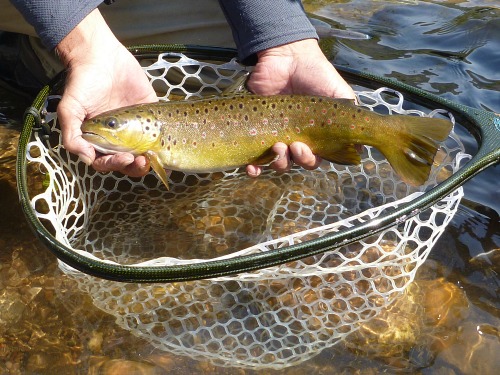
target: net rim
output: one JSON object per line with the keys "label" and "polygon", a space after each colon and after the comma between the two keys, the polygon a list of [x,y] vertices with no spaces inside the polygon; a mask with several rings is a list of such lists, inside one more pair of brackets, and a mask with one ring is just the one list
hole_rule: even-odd
{"label": "net rim", "polygon": [[[484,148],[491,148],[494,141],[484,123],[478,120],[478,116],[485,117],[497,125],[498,117],[475,109],[473,115],[470,108],[456,104],[401,83],[339,67],[336,68],[355,80],[362,80],[365,87],[374,82],[383,83],[398,90],[407,91],[412,95],[424,94],[427,102],[443,105],[468,121],[472,134],[479,138],[480,149],[466,167],[431,190],[382,218],[378,218],[331,235],[282,248],[272,250],[264,254],[254,254],[250,256],[234,257],[230,260],[216,261],[206,261],[198,264],[165,266],[139,266],[113,265],[106,261],[89,259],[61,243],[41,224],[32,207],[27,189],[26,172],[26,146],[33,132],[40,127],[38,113],[53,86],[47,86],[39,93],[32,106],[36,110],[27,112],[25,119],[25,125],[21,134],[19,145],[16,171],[21,204],[29,223],[43,243],[63,262],[71,267],[83,272],[110,280],[140,282],[164,282],[201,279],[209,277],[217,277],[278,265],[320,253],[355,242],[400,223],[402,219],[414,216],[423,209],[428,208],[454,190],[481,170],[497,162],[500,157],[500,151],[493,152]],[[206,54],[215,59],[218,48],[190,47],[180,46],[173,52],[194,53],[196,56]],[[156,46],[130,47],[136,55],[156,53],[167,50]],[[223,60],[229,55],[235,56],[235,51],[224,49]]]}

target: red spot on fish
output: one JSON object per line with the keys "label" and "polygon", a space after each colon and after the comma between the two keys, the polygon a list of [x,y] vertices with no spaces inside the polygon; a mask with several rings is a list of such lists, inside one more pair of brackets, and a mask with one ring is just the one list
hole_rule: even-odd
{"label": "red spot on fish", "polygon": [[266,118],[265,117],[262,121],[263,125],[267,125],[268,123],[268,119]]}
{"label": "red spot on fish", "polygon": [[369,117],[365,117],[365,122],[370,122],[370,121]]}
{"label": "red spot on fish", "polygon": [[327,113],[327,109],[322,109],[322,114],[326,114]]}
{"label": "red spot on fish", "polygon": [[309,112],[309,107],[305,107],[304,110],[305,112]]}
{"label": "red spot on fish", "polygon": [[276,130],[274,130],[271,132],[273,136],[277,136],[278,135],[278,131]]}
{"label": "red spot on fish", "polygon": [[257,130],[254,128],[252,128],[251,130],[250,128],[249,135],[253,136],[257,135]]}
{"label": "red spot on fish", "polygon": [[332,119],[327,119],[327,124],[330,125],[332,124]]}
{"label": "red spot on fish", "polygon": [[310,125],[314,125],[315,124],[315,120],[314,119],[310,119],[309,122]]}
{"label": "red spot on fish", "polygon": [[264,145],[265,145],[265,141],[263,140],[261,140],[261,144]]}
{"label": "red spot on fish", "polygon": [[201,135],[203,139],[205,139],[207,134],[205,133],[207,132],[202,132]]}
{"label": "red spot on fish", "polygon": [[183,138],[182,141],[183,144],[186,144],[187,143],[187,139],[185,138]]}
{"label": "red spot on fish", "polygon": [[300,131],[302,130],[298,127],[295,127],[295,131],[298,133],[302,132]]}
{"label": "red spot on fish", "polygon": [[350,127],[350,129],[355,129],[355,124],[351,124]]}
{"label": "red spot on fish", "polygon": [[195,141],[192,142],[193,147],[196,147],[197,146],[197,142]]}
{"label": "red spot on fish", "polygon": [[286,116],[283,120],[286,125],[289,121],[289,118],[287,117]]}

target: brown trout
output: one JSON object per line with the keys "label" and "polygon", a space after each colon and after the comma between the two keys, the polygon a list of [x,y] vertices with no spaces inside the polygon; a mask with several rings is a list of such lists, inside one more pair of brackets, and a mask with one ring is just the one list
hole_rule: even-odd
{"label": "brown trout", "polygon": [[272,162],[275,158],[271,148],[276,142],[290,143],[297,141],[306,143],[316,155],[338,164],[360,164],[360,156],[354,146],[358,144],[373,146],[381,152],[399,176],[406,182],[413,185],[422,185],[428,177],[439,143],[447,138],[452,126],[449,120],[401,115],[382,115],[355,105],[352,100],[313,96],[285,95],[269,96],[241,95],[214,99],[204,99],[192,101],[175,101],[136,105],[106,112],[84,122],[82,126],[83,137],[102,153],[128,152],[136,155],[145,155],[158,176],[168,187],[165,169],[193,172],[210,172],[233,169],[250,164],[263,165]]}

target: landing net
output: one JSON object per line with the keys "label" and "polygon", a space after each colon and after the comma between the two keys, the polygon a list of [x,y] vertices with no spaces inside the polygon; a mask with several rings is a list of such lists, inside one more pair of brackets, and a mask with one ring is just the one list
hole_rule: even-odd
{"label": "landing net", "polygon": [[[55,111],[60,96],[49,95],[42,111],[44,122],[51,127],[51,135],[47,140],[37,131],[27,148],[31,202],[38,218],[53,234],[56,240],[86,257],[116,264],[151,266],[196,263],[201,260],[220,259],[263,252],[320,237],[375,218],[388,209],[411,201],[454,173],[468,158],[457,135],[453,131],[439,151],[429,179],[425,185],[417,188],[409,186],[400,180],[382,155],[374,148],[364,147],[361,165],[345,167],[323,162],[319,169],[310,171],[295,167],[288,173],[279,175],[268,169],[257,179],[249,179],[243,170],[206,174],[172,173],[169,192],[152,173],[142,178],[132,178],[115,173],[100,174],[63,149]],[[116,317],[116,323],[163,350],[224,365],[252,368],[280,368],[297,364],[338,342],[389,305],[406,288],[455,213],[463,193],[461,186],[430,208],[410,218],[401,217],[399,225],[353,244],[278,266],[251,272],[205,280],[164,284],[121,283],[89,276],[60,262],[61,270],[76,281],[81,289],[90,295],[97,307]],[[178,53],[165,53],[152,60],[140,61],[161,100],[198,97],[217,94],[247,71],[234,60],[222,63],[198,61]],[[394,113],[433,117],[446,115],[445,111],[423,109],[406,102],[401,94],[384,88],[372,92],[356,86],[359,104],[382,113]]]}

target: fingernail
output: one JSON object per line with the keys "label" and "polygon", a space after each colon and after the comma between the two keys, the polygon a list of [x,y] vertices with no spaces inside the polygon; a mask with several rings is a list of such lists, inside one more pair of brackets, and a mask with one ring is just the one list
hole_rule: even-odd
{"label": "fingernail", "polygon": [[84,163],[88,166],[90,166],[92,163],[92,161],[87,155],[81,154],[78,155],[80,161]]}

